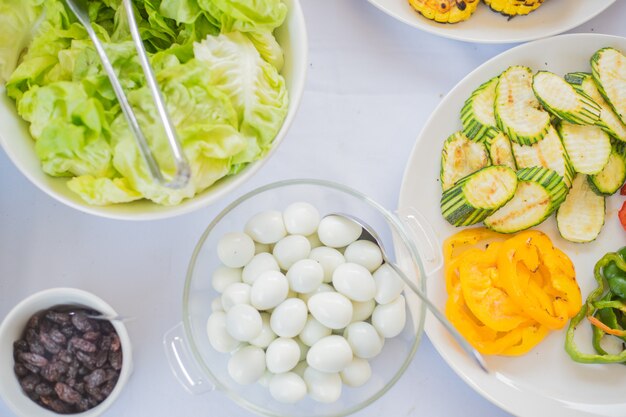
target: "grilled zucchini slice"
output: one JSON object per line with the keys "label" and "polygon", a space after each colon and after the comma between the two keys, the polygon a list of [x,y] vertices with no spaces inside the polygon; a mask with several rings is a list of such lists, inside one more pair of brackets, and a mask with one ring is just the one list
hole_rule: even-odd
{"label": "grilled zucchini slice", "polygon": [[594,54],[591,59],[592,74],[599,91],[615,112],[622,122],[626,124],[626,57],[619,51],[611,47],[601,49]]}
{"label": "grilled zucchini slice", "polygon": [[518,181],[516,172],[507,166],[488,166],[464,178],[453,187],[443,193],[441,201],[441,210],[444,217],[450,224],[457,226],[466,226],[479,223],[502,206],[514,196]]}
{"label": "grilled zucchini slice", "polygon": [[578,90],[583,92],[593,99],[600,107],[600,121],[596,124],[610,135],[615,138],[620,140],[626,142],[626,126],[619,118],[608,103],[604,99],[600,93],[590,73],[576,72],[578,73],[570,73],[565,75],[565,79]]}
{"label": "grilled zucchini slice", "polygon": [[485,4],[489,6],[493,10],[507,16],[526,15],[538,8],[542,4],[544,0],[484,0]]}
{"label": "grilled zucchini slice", "polygon": [[562,202],[567,194],[568,188],[560,175],[554,171],[543,167],[523,168],[517,172],[518,184],[515,194],[511,200],[484,220],[485,227],[500,233],[513,233],[527,229],[541,223],[554,212]]}
{"label": "grilled zucchini slice", "polygon": [[474,142],[469,140],[462,132],[456,132],[445,141],[442,152],[440,178],[443,191],[449,189],[460,179],[489,165],[489,157],[487,149],[483,143]]}
{"label": "grilled zucchini slice", "polygon": [[576,172],[589,175],[597,173],[601,171],[608,161],[611,151],[611,143],[609,135],[598,127],[594,126],[575,125],[565,121],[558,126],[558,131],[573,167]]}
{"label": "grilled zucchini slice", "polygon": [[486,144],[488,148],[490,160],[493,165],[502,165],[507,166],[517,171],[517,167],[511,147],[511,142],[505,134],[501,132],[497,132],[495,136],[487,140]]}
{"label": "grilled zucchini slice", "polygon": [[409,4],[418,12],[428,19],[441,23],[455,23],[466,20],[473,14],[481,0],[409,0]]}
{"label": "grilled zucchini slice", "polygon": [[612,195],[620,189],[626,180],[626,145],[622,142],[612,142],[612,150],[607,163],[599,173],[589,176],[588,178],[591,188],[598,194],[608,196]]}
{"label": "grilled zucchini slice", "polygon": [[539,71],[534,75],[532,86],[536,96],[543,106],[551,113],[559,118],[575,124],[588,125],[595,125],[600,119],[600,107],[585,93],[578,91],[559,76],[548,71]]}
{"label": "grilled zucchini slice", "polygon": [[494,113],[494,108],[496,87],[498,83],[498,77],[496,76],[479,86],[466,101],[461,111],[461,119],[463,126],[463,132],[469,139],[477,141],[483,141],[493,137],[498,133]]}
{"label": "grilled zucchini slice", "polygon": [[605,197],[595,193],[590,186],[586,175],[582,174],[578,174],[574,180],[572,187],[563,203],[559,207],[556,217],[558,230],[563,238],[569,241],[579,243],[591,242],[596,239],[600,232],[605,221]]}
{"label": "grilled zucchini slice", "polygon": [[532,145],[528,146],[512,143],[512,149],[518,169],[536,167],[538,166],[548,168],[562,176],[567,186],[569,187],[574,176],[575,172],[559,136],[554,128],[550,126],[549,130],[544,139]]}
{"label": "grilled zucchini slice", "polygon": [[522,66],[512,66],[501,74],[496,89],[494,112],[498,128],[502,131],[514,142],[525,145],[531,145],[543,139],[550,126],[550,115],[541,106],[532,89],[532,69]]}

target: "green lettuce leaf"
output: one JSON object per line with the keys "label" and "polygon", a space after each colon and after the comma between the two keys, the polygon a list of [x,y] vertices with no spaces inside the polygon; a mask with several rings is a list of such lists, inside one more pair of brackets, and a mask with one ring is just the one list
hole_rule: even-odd
{"label": "green lettuce leaf", "polygon": [[281,47],[271,32],[251,32],[245,34],[252,42],[263,59],[275,67],[279,73],[282,69],[284,64],[284,55]]}
{"label": "green lettuce leaf", "polygon": [[81,84],[61,81],[42,87],[36,87],[28,91],[20,102],[18,112],[27,121],[31,122],[30,129],[32,136],[36,139],[35,150],[45,172],[53,176],[68,176],[81,175],[110,176],[115,173],[112,165],[113,151],[106,137],[110,136],[109,125],[104,109],[100,101],[88,97]]}
{"label": "green lettuce leaf", "polygon": [[194,45],[196,59],[205,63],[210,70],[210,82],[230,97],[239,118],[240,132],[247,138],[248,147],[235,159],[235,163],[244,163],[253,161],[261,157],[270,147],[271,143],[281,127],[287,112],[288,96],[284,80],[275,67],[263,60],[251,40],[240,32],[232,32],[209,38],[200,43]]}
{"label": "green lettuce leaf", "polygon": [[[191,182],[183,189],[175,190],[156,184],[150,175],[140,154],[134,138],[122,116],[115,120],[113,127],[113,135],[117,141],[114,152],[114,167],[128,180],[131,187],[141,193],[144,197],[160,204],[171,205],[180,203],[183,199],[192,197],[229,173],[233,157],[245,149],[246,141],[237,130],[238,124],[237,114],[230,101],[229,97],[210,83],[210,68],[195,59],[186,63],[166,68],[156,75],[166,101],[171,120],[177,130],[177,134],[192,170]],[[153,152],[163,172],[168,176],[173,176],[175,168],[162,126],[158,118],[148,89],[144,87],[130,93],[128,97]]]}
{"label": "green lettuce leaf", "polygon": [[0,0],[0,82],[5,82],[10,76],[16,67],[20,56],[32,39],[32,34],[35,23],[42,10],[41,0]]}
{"label": "green lettuce leaf", "polygon": [[103,206],[112,204],[132,202],[144,198],[141,194],[129,186],[127,178],[116,178],[96,177],[89,175],[84,175],[75,177],[69,180],[67,184],[70,190],[81,196],[87,202],[92,205]]}
{"label": "green lettuce leaf", "polygon": [[179,23],[193,23],[200,15],[203,11],[198,4],[196,0],[162,0],[159,9],[160,13],[165,17],[173,19]]}
{"label": "green lettuce leaf", "polygon": [[235,31],[248,32],[271,32],[282,24],[287,14],[287,6],[280,0],[197,0],[199,6],[210,14],[213,18],[215,25],[221,28],[222,33]]}

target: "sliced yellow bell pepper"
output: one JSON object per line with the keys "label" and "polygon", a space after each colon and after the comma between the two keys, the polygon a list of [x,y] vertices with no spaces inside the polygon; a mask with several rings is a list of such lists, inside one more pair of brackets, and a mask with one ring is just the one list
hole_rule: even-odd
{"label": "sliced yellow bell pepper", "polygon": [[465,303],[462,294],[461,286],[458,282],[450,295],[446,305],[446,316],[468,342],[482,354],[515,356],[524,354],[529,351],[547,335],[547,329],[533,321],[529,321],[508,332],[498,332],[480,322],[472,313]]}
{"label": "sliced yellow bell pepper", "polygon": [[468,342],[483,354],[518,355],[526,353],[543,340],[550,330],[563,327],[568,318],[576,314],[582,303],[580,291],[576,282],[573,264],[565,254],[554,247],[547,236],[537,231],[526,231],[512,237],[502,235],[483,228],[464,229],[445,241],[443,249],[444,254],[446,287],[449,297],[446,303],[446,315]]}
{"label": "sliced yellow bell pepper", "polygon": [[[570,260],[560,254],[556,253],[549,238],[543,233],[536,231],[526,231],[506,240],[498,256],[498,268],[501,273],[503,285],[507,292],[528,316],[550,329],[560,329],[565,325],[570,317],[576,314],[582,302],[580,290],[575,280],[575,275],[569,275],[574,270]],[[544,286],[540,287],[530,279],[530,274],[539,271],[544,281]]]}
{"label": "sliced yellow bell pepper", "polygon": [[492,329],[501,332],[513,330],[523,323],[530,320],[506,292],[497,286],[500,280],[499,272],[497,266],[497,257],[501,242],[493,242],[487,250],[473,256],[464,256],[459,265],[459,276],[464,300],[471,311],[480,321]]}

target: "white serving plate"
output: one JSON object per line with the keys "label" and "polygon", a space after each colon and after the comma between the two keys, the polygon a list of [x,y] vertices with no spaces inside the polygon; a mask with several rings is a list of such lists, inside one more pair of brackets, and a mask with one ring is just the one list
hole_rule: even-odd
{"label": "white serving plate", "polygon": [[[626,416],[626,397],[623,390],[626,385],[626,369],[620,365],[584,365],[573,362],[563,348],[565,329],[553,332],[528,354],[518,357],[488,356],[486,360],[491,373],[486,375],[464,354],[433,316],[427,316],[425,331],[436,349],[452,369],[476,391],[495,404],[516,415],[525,416],[575,417],[580,416]],[[443,141],[456,130],[461,129],[459,113],[466,98],[483,82],[497,75],[511,65],[526,65],[536,70],[549,70],[561,75],[575,71],[590,71],[589,59],[596,50],[609,45],[626,52],[626,38],[595,34],[574,34],[560,36],[525,44],[507,51],[483,64],[464,79],[447,95],[433,113],[420,134],[407,164],[400,193],[399,210],[413,207],[423,213],[433,226],[441,242],[459,230],[446,222],[440,213],[439,204],[441,193],[439,178],[440,153]],[[574,262],[578,281],[584,299],[596,286],[593,276],[593,266],[606,252],[614,251],[626,245],[626,235],[617,218],[617,213],[625,198],[615,195],[607,199],[606,223],[598,239],[588,244],[571,244],[560,237],[553,217],[538,227],[550,236],[556,246],[565,251]],[[429,278],[427,285],[429,298],[443,310],[447,297],[442,270]],[[592,353],[589,325],[585,321],[578,329],[577,341]]]}
{"label": "white serving plate", "polygon": [[238,187],[253,176],[267,161],[274,153],[286,135],[295,117],[304,90],[308,61],[308,44],[305,22],[299,0],[283,0],[289,9],[285,22],[276,31],[276,38],[284,50],[285,64],[281,72],[285,80],[289,97],[288,111],[282,127],[274,140],[272,148],[264,158],[252,163],[236,175],[225,177],[191,199],[184,200],[181,204],[174,206],[161,206],[145,199],[130,203],[102,206],[89,205],[65,185],[69,178],[57,178],[46,175],[42,170],[34,149],[34,142],[28,131],[28,125],[17,115],[14,102],[6,96],[4,86],[0,85],[0,145],[15,165],[33,184],[52,197],[64,204],[86,213],[102,217],[125,220],[150,220],[168,218],[191,212],[210,205]]}
{"label": "white serving plate", "polygon": [[416,28],[444,37],[470,42],[485,43],[518,43],[543,38],[565,32],[588,21],[609,7],[616,0],[548,0],[535,11],[526,16],[519,16],[510,20],[505,16],[492,11],[484,4],[480,4],[474,14],[467,21],[454,24],[442,24],[427,19],[413,9],[407,0],[367,0],[373,5],[396,19]]}

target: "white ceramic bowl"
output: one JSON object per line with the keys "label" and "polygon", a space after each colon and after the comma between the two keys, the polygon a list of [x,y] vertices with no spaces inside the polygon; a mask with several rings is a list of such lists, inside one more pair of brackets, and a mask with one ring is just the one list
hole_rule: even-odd
{"label": "white ceramic bowl", "polygon": [[[117,315],[116,311],[107,303],[91,293],[81,290],[69,288],[54,288],[37,293],[27,298],[14,307],[5,318],[0,326],[0,396],[11,410],[19,417],[59,417],[58,413],[45,409],[30,399],[23,391],[14,373],[13,342],[19,340],[30,317],[40,311],[58,305],[77,305],[93,309],[107,315]],[[111,406],[123,389],[132,371],[132,350],[129,336],[122,322],[112,322],[121,342],[123,363],[118,381],[110,396],[97,406],[85,412],[71,415],[79,417],[94,417],[98,416]]]}
{"label": "white ceramic bowl", "polygon": [[34,142],[29,134],[27,124],[16,113],[14,102],[6,96],[4,87],[0,87],[0,144],[14,164],[32,183],[52,197],[69,206],[84,212],[103,217],[126,220],[151,220],[172,217],[194,211],[213,203],[240,185],[255,174],[275,151],[285,136],[295,116],[304,88],[307,66],[307,37],[304,18],[299,0],[284,0],[289,10],[285,23],[276,30],[276,37],[284,51],[285,63],[281,73],[285,79],[289,96],[288,111],[284,122],[274,141],[272,149],[264,158],[251,164],[238,174],[224,178],[203,192],[175,206],[161,206],[146,200],[125,204],[112,205],[103,207],[89,205],[66,186],[67,178],[57,178],[46,175],[42,170],[34,149]]}
{"label": "white ceramic bowl", "polygon": [[[427,319],[425,329],[431,343],[451,368],[473,389],[500,407],[517,416],[584,417],[600,416],[609,417],[626,416],[626,399],[623,388],[626,383],[626,374],[623,366],[601,365],[585,365],[574,362],[564,350],[565,329],[553,331],[528,354],[516,357],[490,355],[485,358],[491,373],[484,373],[462,352],[442,326],[435,321]],[[441,102],[424,126],[409,157],[400,193],[399,208],[414,207],[430,220],[441,242],[459,230],[443,219],[438,203],[441,196],[441,186],[439,182],[440,156],[443,139],[462,126],[458,115],[466,100],[476,87],[513,65],[525,65],[537,70],[551,71],[560,75],[574,71],[591,71],[589,59],[599,48],[613,47],[626,52],[626,38],[607,35],[586,33],[564,35],[517,46],[489,60],[460,81]],[[554,245],[564,251],[573,261],[582,293],[585,298],[596,286],[593,276],[594,265],[605,253],[614,251],[626,245],[626,235],[619,222],[617,212],[625,200],[621,195],[606,198],[606,224],[597,239],[584,245],[568,242],[560,236],[554,216],[536,228],[550,236]],[[445,287],[444,272],[439,272],[428,283],[428,296],[437,307],[444,308],[448,297]],[[576,338],[582,349],[591,352],[591,326],[580,324]]]}
{"label": "white ceramic bowl", "polygon": [[469,42],[495,44],[524,42],[556,35],[565,32],[590,20],[613,4],[616,0],[554,0],[546,1],[540,8],[526,16],[518,16],[512,19],[491,10],[484,4],[480,4],[474,14],[466,21],[453,24],[443,24],[427,19],[413,9],[407,0],[367,0],[373,5],[385,13],[406,24],[438,36]]}

